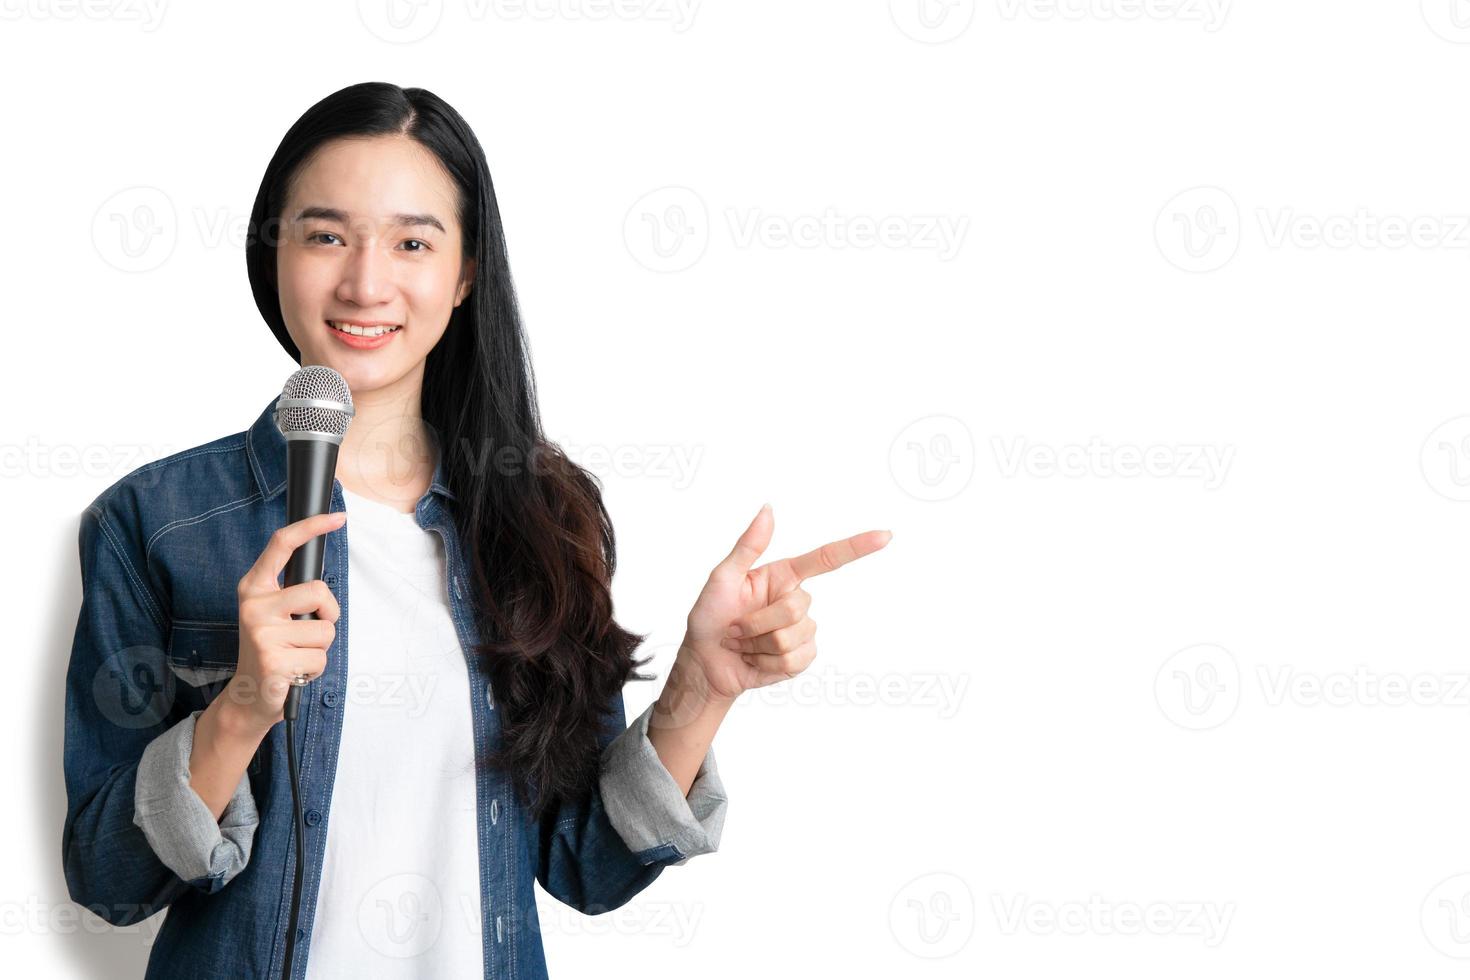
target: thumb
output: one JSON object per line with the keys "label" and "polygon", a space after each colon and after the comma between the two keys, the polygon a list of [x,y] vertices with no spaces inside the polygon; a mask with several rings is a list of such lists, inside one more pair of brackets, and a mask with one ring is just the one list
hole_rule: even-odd
{"label": "thumb", "polygon": [[744,576],[764,551],[769,544],[774,526],[771,504],[767,503],[761,509],[737,541],[733,549],[717,568],[716,572]]}

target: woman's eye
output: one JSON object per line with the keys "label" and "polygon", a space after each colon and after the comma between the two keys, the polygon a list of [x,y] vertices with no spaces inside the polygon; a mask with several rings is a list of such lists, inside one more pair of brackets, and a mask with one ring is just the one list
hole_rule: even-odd
{"label": "woman's eye", "polygon": [[[325,244],[329,245],[342,243],[340,237],[330,232],[316,232],[307,236],[307,242]],[[412,252],[420,252],[429,250],[427,243],[421,240],[409,239],[402,244],[407,245],[416,245],[421,247],[406,249]],[[324,239],[331,239],[334,241],[324,241]]]}

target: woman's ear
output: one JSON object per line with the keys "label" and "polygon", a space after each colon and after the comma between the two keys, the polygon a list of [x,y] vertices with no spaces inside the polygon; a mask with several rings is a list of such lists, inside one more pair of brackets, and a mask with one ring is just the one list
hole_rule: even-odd
{"label": "woman's ear", "polygon": [[476,260],[468,257],[462,264],[462,270],[460,282],[457,291],[454,306],[458,307],[468,295],[473,285],[476,271]]}

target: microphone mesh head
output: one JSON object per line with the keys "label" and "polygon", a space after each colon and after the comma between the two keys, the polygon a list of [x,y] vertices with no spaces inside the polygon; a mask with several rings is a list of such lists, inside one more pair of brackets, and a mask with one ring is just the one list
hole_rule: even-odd
{"label": "microphone mesh head", "polygon": [[[342,376],[332,368],[320,365],[301,367],[288,378],[276,406],[275,419],[278,429],[288,439],[299,433],[317,433],[340,440],[345,433],[354,413],[349,387]],[[302,400],[309,400],[317,404],[291,404]]]}

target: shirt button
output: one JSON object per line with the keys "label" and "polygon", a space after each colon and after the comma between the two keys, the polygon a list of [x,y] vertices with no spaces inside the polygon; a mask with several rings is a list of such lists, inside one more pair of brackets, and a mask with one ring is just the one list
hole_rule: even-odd
{"label": "shirt button", "polygon": [[296,936],[297,942],[301,942],[305,940],[305,932],[304,928],[298,928],[296,931]]}
{"label": "shirt button", "polygon": [[329,708],[337,706],[340,700],[340,694],[333,690],[327,690],[322,696],[322,703]]}
{"label": "shirt button", "polygon": [[324,580],[327,585],[332,586],[336,584],[337,578],[335,574],[329,574],[325,576]]}
{"label": "shirt button", "polygon": [[498,816],[499,808],[498,799],[492,799],[490,810],[490,814],[492,825],[498,824]]}
{"label": "shirt button", "polygon": [[497,942],[503,942],[503,925],[501,916],[497,915],[496,918],[496,926]]}
{"label": "shirt button", "polygon": [[320,821],[322,817],[320,811],[314,809],[310,809],[305,812],[304,819],[305,823],[309,826],[316,826]]}

